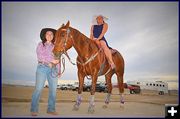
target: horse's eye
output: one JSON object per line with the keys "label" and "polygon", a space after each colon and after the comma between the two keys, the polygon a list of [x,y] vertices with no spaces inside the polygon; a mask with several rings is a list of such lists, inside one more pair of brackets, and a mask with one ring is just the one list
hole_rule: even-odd
{"label": "horse's eye", "polygon": [[61,37],[65,37],[65,34],[63,33],[62,32]]}

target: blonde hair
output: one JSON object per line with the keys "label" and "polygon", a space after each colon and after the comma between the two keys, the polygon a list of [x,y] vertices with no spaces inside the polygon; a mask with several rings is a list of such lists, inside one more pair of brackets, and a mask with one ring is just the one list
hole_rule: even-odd
{"label": "blonde hair", "polygon": [[108,18],[100,14],[98,15],[94,15],[92,21],[92,25],[97,25],[97,19],[96,21],[97,17],[101,16],[102,17],[104,22],[108,20]]}

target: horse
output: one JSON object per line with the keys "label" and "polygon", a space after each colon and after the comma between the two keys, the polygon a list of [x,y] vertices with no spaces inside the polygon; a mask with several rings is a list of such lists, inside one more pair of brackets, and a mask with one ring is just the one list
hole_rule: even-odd
{"label": "horse", "polygon": [[111,69],[110,65],[105,57],[105,55],[103,51],[99,48],[95,42],[76,29],[71,27],[70,26],[70,22],[68,21],[65,26],[64,23],[57,31],[55,35],[55,45],[53,51],[55,57],[60,57],[63,53],[67,55],[68,55],[66,51],[71,48],[74,47],[78,55],[76,60],[77,64],[78,71],[77,71],[79,83],[78,93],[77,97],[76,102],[74,105],[74,110],[78,110],[80,105],[82,101],[82,97],[81,95],[83,90],[84,78],[87,76],[91,76],[92,80],[91,91],[90,90],[91,96],[89,102],[88,112],[92,114],[95,110],[94,109],[95,103],[94,103],[96,83],[98,78],[99,72],[101,72],[100,76],[101,75],[105,75],[106,82],[108,91],[107,95],[105,99],[105,106],[106,108],[109,103],[112,92],[112,87],[111,78],[115,73],[117,77],[119,91],[120,95],[120,105],[124,105],[124,94],[123,96],[124,90],[123,82],[124,68],[124,60],[121,54],[117,51],[116,52],[112,54],[113,60],[116,66],[116,68],[115,69]]}

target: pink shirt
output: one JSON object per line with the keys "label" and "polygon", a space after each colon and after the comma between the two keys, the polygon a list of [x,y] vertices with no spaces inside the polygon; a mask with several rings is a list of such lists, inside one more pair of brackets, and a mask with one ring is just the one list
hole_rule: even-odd
{"label": "pink shirt", "polygon": [[54,59],[54,56],[52,51],[54,47],[54,46],[51,42],[49,45],[46,41],[46,43],[44,43],[44,46],[42,42],[41,41],[38,45],[36,50],[38,61],[49,63]]}
{"label": "pink shirt", "polygon": [[[47,42],[43,44],[41,41],[38,45],[36,50],[37,54],[38,61],[49,63],[54,59],[54,55],[52,51],[54,47],[54,45],[52,44],[53,43],[49,44]],[[59,62],[56,66],[58,69],[58,74],[60,77],[61,73],[61,65]]]}

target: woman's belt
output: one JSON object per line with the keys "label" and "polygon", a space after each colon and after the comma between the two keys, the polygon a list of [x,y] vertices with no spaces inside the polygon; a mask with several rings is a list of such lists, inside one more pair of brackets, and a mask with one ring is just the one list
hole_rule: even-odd
{"label": "woman's belt", "polygon": [[[51,63],[40,61],[37,62],[44,65],[45,65],[51,68],[57,66],[55,64],[50,62]],[[50,65],[51,64],[53,65]]]}
{"label": "woman's belt", "polygon": [[43,64],[49,66],[49,63],[41,61],[38,61],[38,63]]}

